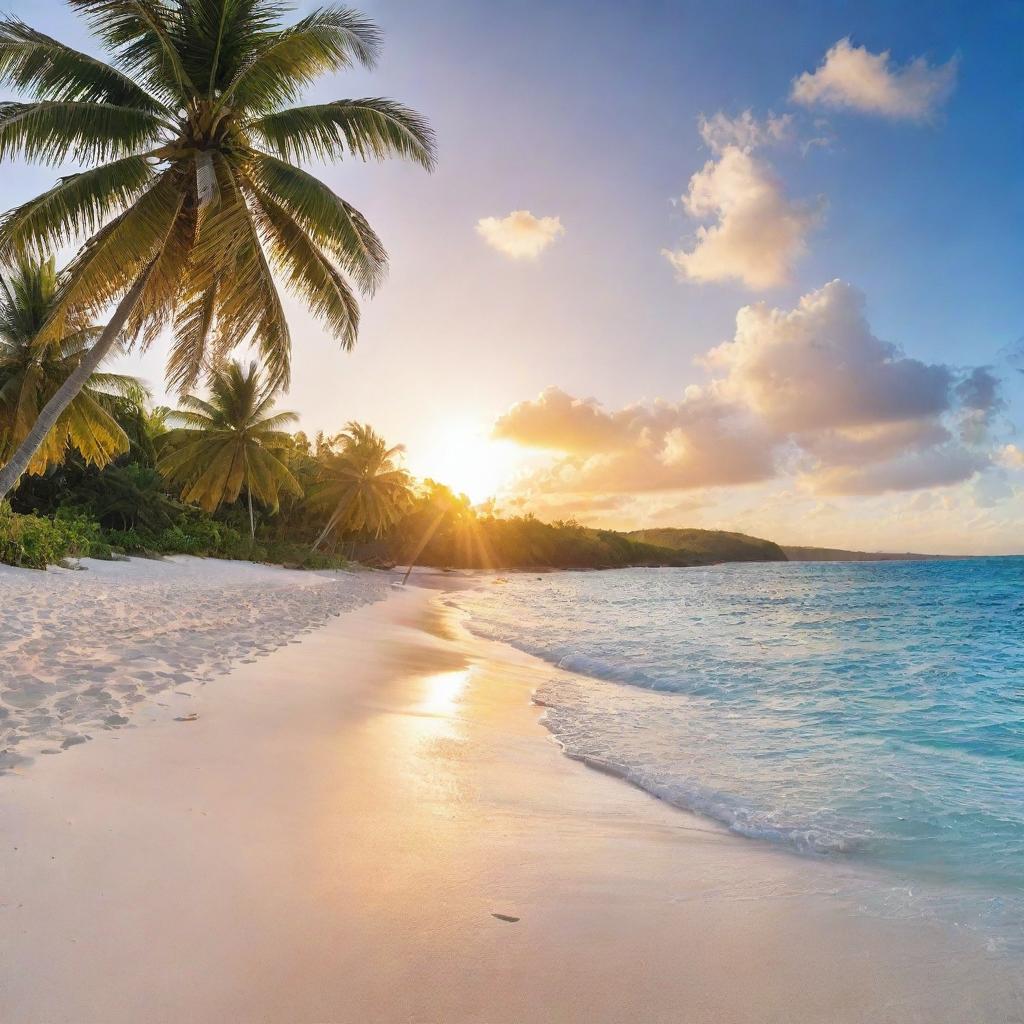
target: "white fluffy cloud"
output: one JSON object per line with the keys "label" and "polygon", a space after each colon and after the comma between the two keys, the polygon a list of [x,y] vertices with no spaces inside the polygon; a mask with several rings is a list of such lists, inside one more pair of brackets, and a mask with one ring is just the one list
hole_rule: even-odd
{"label": "white fluffy cloud", "polygon": [[[664,254],[682,277],[707,282],[735,279],[758,291],[788,283],[792,266],[805,250],[807,235],[820,220],[823,204],[790,201],[766,163],[754,156],[749,148],[726,143],[716,156],[691,178],[683,204],[688,213],[698,220],[715,220],[714,224],[697,228],[695,243],[691,249],[666,250]],[[722,140],[728,134],[719,126],[707,131],[713,139]],[[733,134],[748,130],[741,125]]]}
{"label": "white fluffy cloud", "polygon": [[774,473],[774,439],[740,407],[719,402],[713,395],[693,387],[680,403],[657,402],[609,412],[593,399],[576,399],[556,387],[546,389],[537,399],[516,404],[496,422],[493,436],[560,453],[553,465],[535,475],[530,485],[537,491],[580,494],[642,492],[747,483],[770,478]]}
{"label": "white fluffy cloud", "polygon": [[720,153],[732,145],[748,152],[768,144],[782,142],[791,137],[794,118],[789,114],[777,116],[771,114],[764,120],[757,119],[751,110],[747,109],[734,118],[719,112],[710,117],[702,116],[699,121],[699,131],[704,142],[713,153]]}
{"label": "white fluffy cloud", "polygon": [[535,259],[565,232],[558,216],[535,217],[529,210],[516,210],[502,218],[492,217],[481,218],[476,225],[476,231],[489,246],[514,259]]}
{"label": "white fluffy cloud", "polygon": [[948,409],[953,376],[948,368],[904,357],[894,345],[874,337],[864,315],[864,295],[846,283],[836,280],[802,297],[794,310],[782,310],[760,303],[742,308],[737,315],[735,339],[711,350],[704,359],[711,369],[725,372],[724,386],[734,400],[750,406],[777,430],[795,433],[841,428],[864,428],[918,420],[939,415]]}
{"label": "white fluffy cloud", "polygon": [[[948,367],[915,360],[873,334],[865,317],[863,295],[846,283],[835,281],[804,296],[792,310],[773,309],[762,303],[740,309],[734,339],[711,350],[701,362],[713,375],[707,384],[688,388],[679,402],[656,401],[608,411],[593,399],[578,399],[557,388],[548,388],[537,399],[516,404],[495,423],[494,436],[553,452],[553,461],[523,484],[532,496],[575,495],[581,502],[599,496],[687,490],[762,482],[786,476],[796,477],[806,491],[832,495],[872,495],[944,486],[968,480],[993,462],[987,447],[953,431],[965,414],[1000,406],[995,378],[982,368],[961,377]],[[997,458],[1005,466],[1015,465],[1020,451],[1008,445]]]}
{"label": "white fluffy cloud", "polygon": [[957,70],[956,57],[941,65],[932,66],[921,56],[901,67],[891,64],[889,51],[873,54],[864,47],[855,47],[847,37],[839,41],[828,51],[822,64],[813,72],[805,72],[794,80],[791,95],[793,100],[807,106],[820,105],[836,109],[846,108],[896,119],[925,120],[947,99],[955,86]]}

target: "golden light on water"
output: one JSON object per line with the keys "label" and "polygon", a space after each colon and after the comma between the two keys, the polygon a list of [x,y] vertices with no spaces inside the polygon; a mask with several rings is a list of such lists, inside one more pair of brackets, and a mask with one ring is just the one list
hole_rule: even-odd
{"label": "golden light on water", "polygon": [[458,670],[438,673],[424,679],[424,696],[416,710],[423,714],[442,716],[446,717],[454,715],[458,707],[460,699],[468,683],[471,669],[467,668]]}

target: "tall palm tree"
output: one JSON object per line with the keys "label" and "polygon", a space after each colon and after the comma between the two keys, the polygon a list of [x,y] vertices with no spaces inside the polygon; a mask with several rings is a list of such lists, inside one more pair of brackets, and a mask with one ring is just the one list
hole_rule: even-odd
{"label": "tall palm tree", "polygon": [[209,400],[189,394],[182,399],[182,408],[170,414],[169,421],[179,425],[164,436],[157,468],[164,476],[181,488],[181,498],[212,512],[222,504],[236,502],[244,486],[247,496],[251,535],[255,537],[253,497],[276,512],[282,490],[301,495],[301,488],[288,468],[275,453],[288,446],[291,437],[281,429],[298,419],[292,412],[273,413],[275,388],[264,381],[255,361],[246,370],[235,360],[212,373]]}
{"label": "tall palm tree", "polygon": [[322,531],[312,547],[315,551],[333,531],[344,529],[379,536],[402,516],[411,503],[411,478],[408,472],[397,465],[397,458],[404,450],[404,446],[388,447],[384,439],[368,426],[350,421],[343,434],[343,444],[340,452],[324,451],[317,487],[311,498],[315,504],[332,510]]}
{"label": "tall palm tree", "polygon": [[59,180],[51,189],[6,214],[0,225],[0,260],[26,250],[88,237],[62,277],[59,298],[45,330],[58,337],[71,311],[82,307],[95,315],[116,303],[105,329],[78,367],[43,409],[34,428],[0,473],[0,498],[10,489],[57,418],[122,333],[145,344],[168,325],[176,334],[167,367],[170,383],[183,393],[194,387],[205,367],[245,341],[254,344],[275,386],[288,386],[290,336],[272,270],[277,272],[346,349],[355,342],[360,311],[349,282],[370,293],[386,272],[387,252],[362,215],[296,162],[401,156],[433,168],[433,133],[421,116],[390,99],[368,98],[293,106],[306,87],[325,74],[375,62],[380,42],[377,27],[350,8],[323,7],[282,28],[277,0],[69,0],[112,55],[109,64],[58,42],[12,17],[0,19],[0,83],[31,94],[29,102],[0,102],[0,159],[16,156],[53,165],[73,160],[87,169]]}
{"label": "tall palm tree", "polygon": [[[25,440],[43,407],[78,368],[100,330],[78,314],[67,318],[67,333],[55,340],[40,344],[39,335],[55,304],[58,286],[54,260],[22,257],[9,275],[0,279],[0,459],[8,458]],[[82,387],[57,418],[28,462],[27,471],[37,475],[63,460],[69,446],[77,449],[86,461],[100,467],[129,448],[129,439],[114,416],[113,398],[143,388],[135,378],[94,371],[87,376]]]}

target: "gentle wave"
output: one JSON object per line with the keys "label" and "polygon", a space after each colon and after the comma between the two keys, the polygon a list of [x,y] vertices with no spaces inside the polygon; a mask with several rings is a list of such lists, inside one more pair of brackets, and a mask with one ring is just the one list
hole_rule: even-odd
{"label": "gentle wave", "polygon": [[910,563],[784,564],[515,576],[452,597],[476,634],[511,644],[564,670],[537,691],[547,725],[568,755],[608,771],[681,808],[709,817],[744,836],[777,843],[802,853],[844,857],[888,871],[899,885],[948,887],[981,905],[1024,911],[1024,583],[1024,558]]}

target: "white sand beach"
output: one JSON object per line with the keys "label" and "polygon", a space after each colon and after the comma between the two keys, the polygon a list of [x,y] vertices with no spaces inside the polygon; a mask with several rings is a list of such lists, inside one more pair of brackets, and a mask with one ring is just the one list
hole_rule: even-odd
{"label": "white sand beach", "polygon": [[331,616],[385,596],[387,583],[371,574],[301,573],[263,565],[179,556],[162,560],[82,561],[83,571],[53,568],[44,573],[0,565],[0,647],[4,670],[0,683],[0,770],[30,763],[37,754],[53,754],[88,740],[96,730],[113,730],[128,724],[136,708],[155,698],[161,708],[173,697],[190,696],[195,688],[238,661],[250,661],[320,625]]}
{"label": "white sand beach", "polygon": [[[20,730],[0,783],[0,1019],[5,1023],[399,1022],[651,1022],[958,1022],[1020,1020],[1024,1004],[1019,968],[937,923],[880,920],[837,896],[832,866],[744,841],[563,756],[540,723],[529,694],[554,669],[505,647],[471,638],[429,589],[391,590],[384,576],[292,573],[263,567],[185,560],[93,566],[81,574],[0,574],[0,618],[5,728]],[[66,738],[89,736],[53,757]]]}

